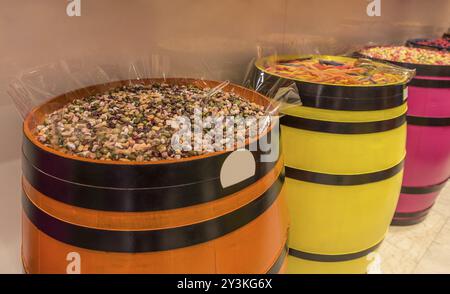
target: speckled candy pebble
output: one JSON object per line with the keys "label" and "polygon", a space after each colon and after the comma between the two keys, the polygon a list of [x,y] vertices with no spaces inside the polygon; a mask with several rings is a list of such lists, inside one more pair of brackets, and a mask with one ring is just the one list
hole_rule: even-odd
{"label": "speckled candy pebble", "polygon": [[[47,115],[43,123],[36,128],[36,136],[39,142],[51,148],[68,154],[91,159],[122,161],[142,161],[173,160],[214,152],[213,146],[222,142],[215,142],[217,128],[204,126],[203,135],[212,137],[211,143],[206,144],[202,150],[174,150],[171,145],[171,138],[180,128],[173,122],[180,117],[187,117],[193,125],[197,108],[204,117],[218,118],[231,116],[252,117],[259,118],[265,115],[263,107],[247,100],[233,92],[218,91],[210,96],[208,88],[202,89],[192,85],[184,86],[162,84],[144,85],[137,84],[112,89],[106,92],[74,100],[63,107]],[[233,132],[239,136],[237,127]],[[244,138],[250,138],[247,131]]]}

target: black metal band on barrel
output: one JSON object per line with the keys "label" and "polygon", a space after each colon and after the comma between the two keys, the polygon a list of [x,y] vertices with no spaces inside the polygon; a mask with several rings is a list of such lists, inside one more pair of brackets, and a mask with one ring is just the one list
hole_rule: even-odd
{"label": "black metal band on barrel", "polygon": [[76,225],[57,219],[47,214],[34,205],[25,194],[22,198],[22,204],[24,211],[28,218],[40,231],[61,242],[82,248],[101,251],[135,253],[161,251],[187,247],[213,240],[232,232],[246,225],[264,213],[275,202],[283,186],[284,176],[280,175],[271,187],[259,197],[246,205],[228,214],[200,223],[174,228],[145,231],[119,231],[95,229]]}
{"label": "black metal band on barrel", "polygon": [[396,212],[393,219],[391,223],[391,225],[396,226],[407,226],[417,224],[423,221],[426,217],[432,208],[434,206],[432,206],[420,211],[404,213]]}
{"label": "black metal band on barrel", "polygon": [[343,134],[364,134],[382,132],[397,128],[403,125],[406,121],[406,114],[392,119],[380,121],[368,122],[336,122],[308,119],[289,115],[285,115],[280,118],[281,125],[299,129],[326,133]]}
{"label": "black metal band on barrel", "polygon": [[340,175],[320,173],[303,170],[292,168],[287,166],[285,167],[286,177],[301,181],[327,185],[347,186],[358,185],[366,184],[376,182],[388,179],[394,176],[403,170],[404,160],[398,164],[388,169],[376,172],[363,174],[347,175]]}
{"label": "black metal band on barrel", "polygon": [[412,79],[409,85],[410,86],[426,88],[450,88],[450,80],[439,80],[425,79],[415,78],[413,79]]}
{"label": "black metal band on barrel", "polygon": [[416,218],[393,218],[393,220],[391,222],[391,226],[409,226],[414,225],[420,223],[425,220],[425,219],[427,216],[427,214],[424,215]]}
{"label": "black metal band on barrel", "polygon": [[142,189],[128,189],[110,188],[82,185],[62,180],[47,174],[32,166],[25,156],[22,157],[22,167],[23,175],[33,188],[45,195],[53,199],[73,206],[96,210],[130,212],[155,211],[181,208],[213,201],[235,193],[256,182],[269,172],[275,168],[277,162],[263,166],[265,169],[257,169],[255,175],[243,181],[229,187],[223,188],[220,179],[217,179],[184,185]]}
{"label": "black metal band on barrel", "polygon": [[401,193],[406,194],[412,194],[416,195],[427,194],[437,192],[441,190],[445,185],[446,185],[447,181],[446,179],[444,182],[434,185],[425,186],[417,187],[402,186],[401,191]]}
{"label": "black metal band on barrel", "polygon": [[408,114],[407,118],[407,122],[409,125],[424,126],[437,127],[450,126],[450,117],[448,118],[435,118],[427,117],[409,116]]}
{"label": "black metal band on barrel", "polygon": [[337,255],[327,255],[311,253],[306,252],[294,249],[289,247],[289,255],[298,258],[306,260],[321,262],[339,262],[348,261],[364,257],[375,250],[382,244],[382,240],[381,242],[370,248],[359,252],[347,254]]}
{"label": "black metal band on barrel", "polygon": [[[67,158],[45,150],[34,144],[24,135],[23,146],[23,152],[25,156],[31,164],[38,169],[48,174],[63,180],[75,183],[94,186],[118,188],[147,188],[171,186],[183,185],[216,179],[220,177],[220,172],[224,162],[231,152],[227,152],[198,159],[183,161],[174,161],[169,163],[155,164],[111,164],[99,162],[92,162]],[[270,170],[274,162],[262,162],[261,156],[268,152],[263,152],[260,145],[262,138],[260,138],[256,151],[251,151],[255,159],[256,165],[256,170]],[[271,132],[263,137],[265,141],[271,142]],[[280,152],[280,148],[278,148],[278,153],[273,157],[278,159]]]}
{"label": "black metal band on barrel", "polygon": [[[300,99],[303,106],[326,109],[358,111],[381,110],[398,107],[405,102],[404,91],[405,85],[374,86],[348,86],[328,85],[292,80],[275,76],[267,73],[256,67],[253,76],[253,84],[257,91],[266,95],[272,90],[275,85],[286,85],[290,83],[295,83],[299,92]],[[258,88],[255,84],[261,84]]]}
{"label": "black metal band on barrel", "polygon": [[[381,110],[393,108],[397,107],[403,104],[405,101],[403,94],[403,89],[400,93],[389,96],[383,96],[383,93],[378,93],[379,97],[365,94],[373,90],[362,89],[358,90],[353,87],[347,87],[363,96],[355,97],[351,96],[349,89],[343,89],[335,94],[337,96],[330,96],[334,94],[322,89],[317,89],[318,92],[309,92],[300,90],[304,87],[303,83],[297,82],[298,84],[301,100],[303,106],[325,109],[337,110],[360,111]],[[319,88],[326,88],[322,84]]]}
{"label": "black metal band on barrel", "polygon": [[422,42],[431,40],[429,39],[424,39],[418,38],[420,39],[413,39],[407,40],[406,44],[404,45],[411,47],[427,49],[433,49],[444,50],[448,51],[449,49],[442,46],[429,44],[430,45],[422,44],[420,43]]}
{"label": "black metal band on barrel", "polygon": [[432,208],[434,206],[431,206],[427,208],[419,211],[411,212],[395,212],[394,217],[395,218],[418,218],[427,215]]}
{"label": "black metal band on barrel", "polygon": [[288,251],[288,247],[289,246],[285,245],[282,250],[282,251],[275,262],[272,266],[267,273],[268,274],[278,274],[280,271],[286,258]]}
{"label": "black metal band on barrel", "polygon": [[420,76],[441,77],[446,77],[450,76],[450,66],[446,65],[433,65],[415,64],[396,62],[389,61],[389,62],[399,66],[411,69],[415,69],[416,71],[416,76]]}

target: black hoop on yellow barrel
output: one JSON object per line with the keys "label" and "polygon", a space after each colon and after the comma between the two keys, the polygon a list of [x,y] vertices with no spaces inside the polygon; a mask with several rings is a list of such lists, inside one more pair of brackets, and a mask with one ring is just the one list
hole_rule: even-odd
{"label": "black hoop on yellow barrel", "polygon": [[[344,86],[314,83],[293,79],[283,79],[282,85],[288,85],[293,83],[297,86],[302,106],[287,105],[280,120],[282,131],[282,142],[286,168],[286,187],[291,220],[288,266],[288,273],[365,273],[371,261],[370,253],[376,250],[383,240],[395,210],[401,185],[406,136],[406,81],[396,84],[372,86]],[[255,65],[254,87],[264,92],[273,87],[274,83],[282,77],[267,72],[263,64],[276,57],[269,57],[258,60]],[[319,56],[322,60],[347,61],[352,59],[342,57]],[[281,60],[288,60],[292,58],[305,58],[301,56],[277,56]]]}

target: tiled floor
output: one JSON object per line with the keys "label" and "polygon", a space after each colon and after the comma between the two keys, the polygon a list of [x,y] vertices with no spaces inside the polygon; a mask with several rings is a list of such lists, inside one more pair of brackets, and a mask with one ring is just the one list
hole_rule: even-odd
{"label": "tiled floor", "polygon": [[[423,223],[408,227],[391,227],[388,235],[379,252],[381,257],[381,270],[385,273],[450,273],[450,185],[447,185],[430,215]],[[15,160],[0,163],[0,187],[1,191],[0,214],[0,273],[22,273],[20,257],[20,160]]]}
{"label": "tiled floor", "polygon": [[433,209],[424,222],[413,226],[403,227],[391,227],[386,239],[379,251],[381,258],[381,268],[384,273],[450,273],[450,185],[447,185],[441,193],[439,198]]}

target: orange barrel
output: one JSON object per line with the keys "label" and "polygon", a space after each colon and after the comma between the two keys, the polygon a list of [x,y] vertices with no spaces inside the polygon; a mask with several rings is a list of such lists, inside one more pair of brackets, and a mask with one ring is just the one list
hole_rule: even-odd
{"label": "orange barrel", "polygon": [[[274,124],[259,139],[255,151],[226,151],[177,160],[148,162],[101,161],[72,156],[55,150],[41,144],[34,136],[34,129],[42,122],[44,115],[54,111],[73,99],[81,97],[87,93],[93,94],[103,92],[111,88],[124,85],[131,81],[122,81],[88,87],[59,96],[36,108],[29,114],[24,123],[23,162],[23,194],[22,198],[23,212],[22,253],[23,264],[27,273],[273,273],[285,272],[286,244],[288,226],[288,216],[283,188],[284,178],[283,161],[278,148],[276,160],[272,162],[261,160],[260,140],[267,140],[277,132],[272,131],[278,126]],[[223,188],[221,181],[221,173],[224,165],[236,164],[236,157],[241,159],[235,169],[242,169],[242,158],[252,159],[253,175]],[[233,91],[241,96],[259,104],[269,106],[268,100],[262,95],[235,85],[228,85],[223,91]],[[209,81],[166,79],[165,84],[193,84],[199,87],[215,87],[219,82]],[[153,79],[140,81],[147,84],[162,81]]]}

